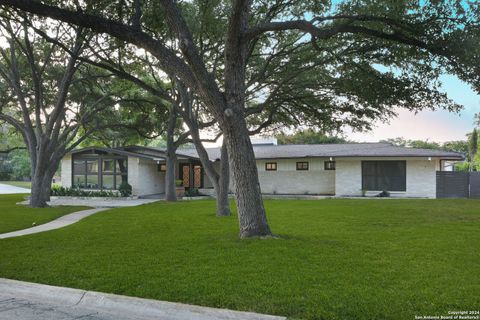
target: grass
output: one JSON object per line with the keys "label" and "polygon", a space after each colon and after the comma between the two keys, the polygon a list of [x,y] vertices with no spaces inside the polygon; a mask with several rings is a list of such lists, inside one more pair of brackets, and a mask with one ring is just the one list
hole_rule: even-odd
{"label": "grass", "polygon": [[42,208],[32,208],[22,205],[16,205],[16,203],[23,201],[26,195],[22,194],[12,194],[8,195],[0,195],[0,234],[12,231],[19,230],[31,227],[33,223],[39,225],[55,219],[66,214],[85,209],[85,207],[64,207]]}
{"label": "grass", "polygon": [[288,316],[294,319],[414,319],[414,315],[442,315],[451,310],[476,310],[480,305],[480,200],[342,200],[313,201],[270,200],[265,202],[271,228],[284,238],[239,240],[237,217],[218,218],[213,215],[215,206],[213,201],[199,201],[172,203],[161,202],[139,207],[115,209],[91,216],[67,228],[20,238],[0,240],[0,277],[135,296]]}

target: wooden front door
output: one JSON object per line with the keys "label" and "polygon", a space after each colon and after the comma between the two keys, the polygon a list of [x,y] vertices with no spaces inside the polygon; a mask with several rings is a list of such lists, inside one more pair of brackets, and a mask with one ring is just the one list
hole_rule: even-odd
{"label": "wooden front door", "polygon": [[203,170],[201,165],[187,164],[181,164],[180,169],[180,178],[181,178],[183,182],[183,186],[186,188],[202,188],[203,186],[203,180],[202,178],[203,174]]}

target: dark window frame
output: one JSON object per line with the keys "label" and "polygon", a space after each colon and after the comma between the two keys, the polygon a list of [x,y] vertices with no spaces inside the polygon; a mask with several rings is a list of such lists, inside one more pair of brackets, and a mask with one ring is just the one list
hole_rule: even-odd
{"label": "dark window frame", "polygon": [[278,166],[277,163],[278,162],[266,162],[265,165],[265,171],[277,171]]}
{"label": "dark window frame", "polygon": [[[381,191],[402,192],[406,192],[407,186],[407,160],[365,160],[361,162],[361,167],[362,189],[372,191]],[[386,179],[387,180],[392,183],[396,179],[402,178],[402,180],[399,187],[392,185],[383,188],[380,184],[381,178],[379,171],[381,171],[381,164],[385,165],[387,163],[390,165],[395,163],[399,164],[402,171],[400,175],[392,175],[387,178],[383,177],[384,183]],[[370,177],[367,178],[366,169],[367,165],[374,165],[374,173],[373,177],[374,181],[374,187],[371,187],[372,181],[367,181]]]}
{"label": "dark window frame", "polygon": [[[122,182],[124,177],[128,183],[128,157],[112,155],[101,155],[88,154],[86,155],[73,155],[71,161],[72,161],[71,166],[72,187],[74,187],[75,181],[74,177],[76,176],[75,171],[75,162],[79,161],[83,162],[84,168],[84,173],[82,174],[84,178],[84,185],[79,189],[100,190],[117,190]],[[97,189],[90,188],[86,188],[87,176],[97,176],[98,185]],[[93,161],[91,160],[98,161],[98,172],[92,174],[87,172],[87,161]],[[113,172],[104,172],[103,170],[104,160],[114,160],[114,168]],[[103,176],[113,176],[113,188],[103,188]],[[120,171],[121,172],[117,172],[117,165],[116,160],[124,160],[126,165],[124,174]]]}
{"label": "dark window frame", "polygon": [[327,161],[324,161],[324,170],[336,170],[336,162],[331,160]]}
{"label": "dark window frame", "polygon": [[309,162],[307,161],[298,161],[300,162],[296,162],[296,170],[299,171],[308,171],[309,169]]}

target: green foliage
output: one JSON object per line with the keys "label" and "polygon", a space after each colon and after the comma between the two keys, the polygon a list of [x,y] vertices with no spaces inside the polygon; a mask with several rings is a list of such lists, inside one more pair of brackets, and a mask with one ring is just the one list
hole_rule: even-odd
{"label": "green foliage", "polygon": [[30,158],[26,150],[15,150],[10,153],[8,157],[8,161],[10,162],[12,170],[12,178],[16,180],[30,179],[31,175],[31,163]]}
{"label": "green foliage", "polygon": [[17,132],[10,126],[4,123],[0,127],[0,151],[6,152],[1,154],[0,165],[0,180],[20,180],[29,179],[31,175],[31,169],[30,160],[27,151],[24,149],[25,145],[20,134]]}
{"label": "green foliage", "polygon": [[298,131],[293,134],[289,134],[283,133],[276,135],[277,140],[279,144],[329,144],[346,143],[350,142],[341,137],[331,136],[325,135],[324,133],[310,129],[305,129],[307,130]]}
{"label": "green foliage", "polygon": [[4,160],[0,161],[0,180],[2,180],[6,181],[11,180],[12,176],[12,169],[10,163]]}
{"label": "green foliage", "polygon": [[281,236],[277,239],[238,240],[238,221],[235,213],[222,219],[215,218],[215,202],[211,200],[183,201],[175,203],[159,202],[138,207],[120,208],[104,212],[62,229],[0,242],[0,277],[154,299],[286,316],[290,319],[381,319],[386,320],[413,319],[415,315],[440,315],[452,310],[467,310],[480,305],[477,280],[480,257],[477,253],[480,246],[480,201],[453,199],[430,200],[410,199],[369,200],[334,199],[317,201],[285,200],[266,200],[265,205],[272,228]]}
{"label": "green foliage", "polygon": [[458,163],[455,163],[454,170],[457,171],[467,172],[470,171],[470,163],[468,162],[462,162]]}
{"label": "green foliage", "polygon": [[119,187],[118,190],[119,191],[121,196],[123,197],[127,197],[131,196],[132,192],[132,186],[125,181],[122,181],[122,182]]}
{"label": "green foliage", "polygon": [[463,153],[464,155],[468,155],[468,142],[465,140],[452,141],[448,141],[443,143],[427,140],[408,140],[402,137],[393,138],[391,139],[383,140],[380,142],[387,142],[392,144],[396,146],[409,147],[416,148],[429,149],[433,149],[449,151]]}
{"label": "green foliage", "polygon": [[4,160],[0,161],[0,180],[29,180],[31,176],[31,165],[29,156],[26,150],[14,150],[9,153]]}
{"label": "green foliage", "polygon": [[465,162],[458,162],[454,164],[455,171],[469,171],[471,167],[480,169],[480,157],[474,155],[473,158],[470,150],[471,138],[467,140],[449,141],[442,143],[426,140],[408,140],[400,137],[392,139],[384,140],[384,142],[388,142],[394,144],[392,145],[407,147],[442,150],[461,153],[465,156],[466,160]]}
{"label": "green foliage", "polygon": [[185,196],[188,197],[195,197],[200,195],[199,192],[198,188],[187,188],[185,191]]}
{"label": "green foliage", "polygon": [[115,191],[109,190],[103,190],[93,191],[85,190],[77,188],[71,188],[53,185],[51,189],[51,196],[63,196],[86,197],[117,197],[124,196],[120,193]]}
{"label": "green foliage", "polygon": [[182,186],[183,182],[183,180],[179,179],[177,180],[175,180],[176,186],[178,187]]}

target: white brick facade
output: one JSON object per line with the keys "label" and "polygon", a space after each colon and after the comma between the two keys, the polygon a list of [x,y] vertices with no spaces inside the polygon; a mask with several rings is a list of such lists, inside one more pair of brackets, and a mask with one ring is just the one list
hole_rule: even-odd
{"label": "white brick facade", "polygon": [[132,193],[135,195],[145,195],[156,194],[165,192],[165,172],[159,172],[157,166],[156,162],[133,157],[128,157],[128,182],[132,187]]}
{"label": "white brick facade", "polygon": [[[391,195],[397,197],[419,197],[436,198],[436,171],[439,166],[439,159],[428,160],[427,158],[394,158],[368,158],[368,160],[406,160],[406,192],[391,192]],[[336,159],[336,179],[335,188],[337,196],[361,196],[362,180],[361,158],[345,158],[343,159]],[[369,196],[379,192],[368,192]]]}
{"label": "white brick facade", "polygon": [[[419,197],[436,198],[436,171],[440,169],[440,159],[398,157],[392,158],[335,158],[336,170],[325,170],[325,161],[329,161],[329,158],[309,158],[287,159],[257,160],[257,166],[262,193],[269,194],[314,194],[344,196],[361,196],[362,175],[361,160],[406,160],[406,192],[391,192],[393,197]],[[128,156],[128,182],[132,187],[134,195],[145,195],[165,193],[165,172],[159,172],[155,161]],[[72,181],[72,157],[68,153],[61,161],[61,174],[62,186],[71,187]],[[277,162],[277,171],[266,171],[265,162]],[[296,169],[296,162],[308,162],[309,168],[304,171]],[[204,189],[213,187],[204,172]],[[368,195],[375,195],[378,191],[369,191]],[[232,176],[230,182],[231,190],[234,183]],[[214,167],[219,167],[218,161]],[[178,176],[178,166],[175,172]]]}
{"label": "white brick facade", "polygon": [[[328,158],[305,158],[303,159],[283,159],[261,160],[257,160],[257,166],[262,193],[271,194],[335,194],[335,170],[324,170],[324,161],[328,161]],[[267,171],[265,168],[265,162],[277,162],[277,171]],[[296,170],[296,162],[308,162],[309,166],[309,170]]]}
{"label": "white brick facade", "polygon": [[61,185],[64,187],[68,187],[69,189],[72,185],[72,159],[71,154],[67,154],[62,158],[61,163]]}

